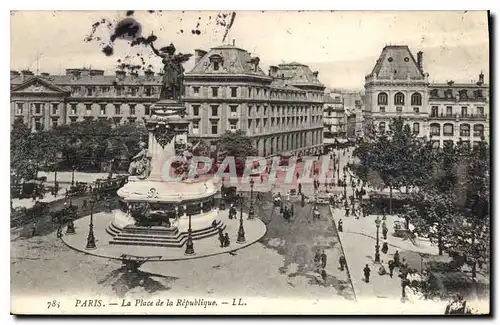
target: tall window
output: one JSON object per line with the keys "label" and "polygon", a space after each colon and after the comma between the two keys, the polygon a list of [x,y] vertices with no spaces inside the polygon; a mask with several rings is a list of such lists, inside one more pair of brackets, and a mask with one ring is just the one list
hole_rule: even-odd
{"label": "tall window", "polygon": [[17,103],[17,114],[23,114],[24,103]]}
{"label": "tall window", "polygon": [[40,114],[41,112],[41,103],[36,103],[34,104],[35,110],[35,114]]}
{"label": "tall window", "polygon": [[474,137],[483,137],[484,135],[484,126],[480,124],[476,124],[475,126],[474,124]]}
{"label": "tall window", "polygon": [[231,87],[231,97],[237,97],[237,87]]}
{"label": "tall window", "polygon": [[452,116],[453,110],[452,111],[452,106],[447,106],[446,109],[446,116]]}
{"label": "tall window", "polygon": [[217,122],[212,122],[211,129],[211,133],[214,135],[218,133],[218,127]]}
{"label": "tall window", "polygon": [[58,103],[52,103],[52,114],[58,114],[59,109],[58,108]]}
{"label": "tall window", "polygon": [[413,123],[413,133],[418,135],[420,131],[420,124],[418,123]]}
{"label": "tall window", "polygon": [[199,116],[199,111],[200,105],[194,105],[192,106],[193,110],[193,116]]}
{"label": "tall window", "polygon": [[92,104],[85,104],[86,108],[86,112],[87,116],[91,115],[92,111]]}
{"label": "tall window", "polygon": [[471,136],[470,135],[470,125],[468,124],[461,124],[460,127],[460,136],[467,137]]}
{"label": "tall window", "polygon": [[218,116],[218,105],[211,105],[212,116]]}
{"label": "tall window", "polygon": [[461,109],[461,115],[462,117],[466,117],[468,115],[467,112],[467,106],[463,106]]}
{"label": "tall window", "polygon": [[213,63],[214,71],[218,71],[220,66],[219,67],[219,62],[215,61]]}
{"label": "tall window", "polygon": [[144,105],[145,109],[145,115],[148,116],[150,115],[150,105]]}
{"label": "tall window", "polygon": [[453,136],[454,134],[454,129],[453,124],[451,124],[447,123],[449,124],[444,124],[443,129],[443,135],[448,136]]}
{"label": "tall window", "polygon": [[430,135],[433,136],[440,136],[440,124],[436,123],[434,123],[430,125]]}
{"label": "tall window", "polygon": [[411,105],[420,106],[422,105],[422,97],[420,93],[413,93],[411,97]]}
{"label": "tall window", "polygon": [[212,97],[217,97],[218,95],[218,87],[212,87]]}
{"label": "tall window", "polygon": [[196,86],[194,86],[193,89],[193,93],[196,95],[198,95],[200,91],[200,87]]}
{"label": "tall window", "polygon": [[395,94],[394,99],[394,104],[397,105],[404,105],[405,101],[405,97],[403,93],[399,92]]}
{"label": "tall window", "polygon": [[192,123],[193,133],[199,133],[199,122],[194,122]]}
{"label": "tall window", "polygon": [[378,94],[378,105],[387,105],[388,103],[388,95],[384,92]]}
{"label": "tall window", "polygon": [[93,87],[87,87],[87,96],[93,96],[94,91]]}
{"label": "tall window", "polygon": [[136,113],[135,104],[129,104],[130,110],[130,115],[135,115]]}
{"label": "tall window", "polygon": [[145,87],[144,90],[145,95],[147,96],[151,96],[152,94],[152,92],[151,87]]}
{"label": "tall window", "polygon": [[477,107],[476,110],[477,110],[477,114],[480,116],[484,116],[484,107]]}
{"label": "tall window", "polygon": [[116,89],[116,95],[118,96],[122,96],[123,94],[123,88],[122,86],[118,86],[114,89]]}
{"label": "tall window", "polygon": [[438,117],[438,106],[432,106],[431,109],[431,117]]}
{"label": "tall window", "polygon": [[121,107],[119,103],[115,108],[115,115],[121,115]]}
{"label": "tall window", "polygon": [[101,104],[100,107],[100,114],[102,115],[106,115],[106,104]]}
{"label": "tall window", "polygon": [[130,92],[131,96],[137,96],[137,88],[135,87],[130,87]]}
{"label": "tall window", "polygon": [[69,104],[71,105],[71,114],[77,114],[77,105],[78,104],[74,103]]}

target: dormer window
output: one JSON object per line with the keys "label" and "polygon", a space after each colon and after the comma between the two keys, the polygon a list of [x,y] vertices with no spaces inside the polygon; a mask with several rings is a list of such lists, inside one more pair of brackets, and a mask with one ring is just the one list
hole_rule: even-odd
{"label": "dormer window", "polygon": [[216,54],[213,55],[209,57],[210,63],[212,66],[214,71],[216,71],[220,70],[220,69],[223,64],[223,59],[220,55]]}
{"label": "dormer window", "polygon": [[482,90],[478,89],[480,90],[475,90],[474,93],[475,98],[483,98],[483,95]]}
{"label": "dormer window", "polygon": [[433,89],[432,91],[431,89],[430,96],[432,97],[436,97],[440,96],[438,94],[438,89]]}
{"label": "dormer window", "polygon": [[466,99],[468,98],[467,91],[468,90],[461,90],[460,89],[459,94],[460,99]]}
{"label": "dormer window", "polygon": [[447,89],[445,92],[445,98],[451,99],[452,97],[453,99],[453,93],[451,89]]}

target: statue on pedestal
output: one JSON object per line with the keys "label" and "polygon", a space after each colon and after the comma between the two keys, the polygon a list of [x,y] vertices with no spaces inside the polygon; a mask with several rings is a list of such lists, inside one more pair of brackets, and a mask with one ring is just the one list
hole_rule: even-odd
{"label": "statue on pedestal", "polygon": [[148,155],[148,151],[144,142],[141,142],[139,145],[141,149],[139,153],[132,158],[132,161],[129,167],[129,174],[132,176],[136,176],[140,179],[144,179],[148,177],[151,171],[151,167],[150,158]]}
{"label": "statue on pedestal", "polygon": [[180,101],[183,91],[183,87],[184,69],[182,65],[184,62],[188,61],[192,54],[175,54],[176,49],[175,46],[171,44],[158,50],[154,46],[151,42],[151,48],[156,55],[162,58],[162,62],[164,66],[163,71],[163,77],[162,86],[160,94],[160,100],[165,99],[170,99]]}
{"label": "statue on pedestal", "polygon": [[199,141],[194,147],[191,143],[184,144],[184,141],[181,140],[175,144],[176,154],[178,158],[172,166],[174,168],[174,172],[177,177],[181,177],[183,180],[187,178],[187,174],[188,174],[192,158],[193,158],[193,153],[196,149],[200,143]]}

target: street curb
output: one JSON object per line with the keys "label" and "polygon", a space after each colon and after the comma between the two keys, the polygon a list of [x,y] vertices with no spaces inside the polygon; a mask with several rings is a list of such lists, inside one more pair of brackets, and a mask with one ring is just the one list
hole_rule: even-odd
{"label": "street curb", "polygon": [[[335,232],[339,241],[341,250],[343,255],[346,259],[347,260],[345,252],[343,247],[342,242],[339,235],[338,230],[334,217],[333,218],[334,215],[332,206],[329,203],[330,214],[331,212],[331,217]],[[354,300],[357,301],[356,294],[354,286],[348,264],[346,263],[346,269],[349,281],[351,283],[352,293],[353,291]]]}

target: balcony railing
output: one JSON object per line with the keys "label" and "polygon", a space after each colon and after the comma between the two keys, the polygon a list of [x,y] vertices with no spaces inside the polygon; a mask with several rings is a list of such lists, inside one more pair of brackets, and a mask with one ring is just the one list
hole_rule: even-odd
{"label": "balcony railing", "polygon": [[483,120],[487,119],[487,114],[446,114],[440,113],[442,114],[432,114],[431,113],[430,118],[439,119],[462,119],[462,120],[466,119],[479,120]]}

